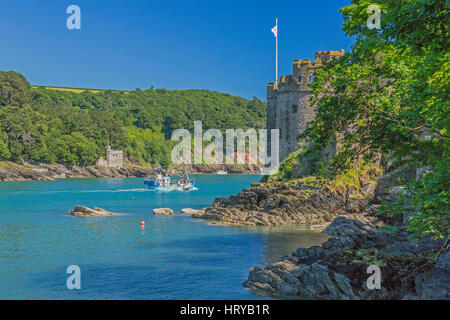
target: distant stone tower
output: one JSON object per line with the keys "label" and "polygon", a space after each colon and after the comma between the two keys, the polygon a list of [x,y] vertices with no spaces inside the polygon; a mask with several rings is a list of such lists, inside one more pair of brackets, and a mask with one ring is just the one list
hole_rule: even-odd
{"label": "distant stone tower", "polygon": [[110,167],[122,167],[123,165],[123,151],[121,150],[112,150],[110,146],[108,144],[106,151],[106,160],[109,168]]}
{"label": "distant stone tower", "polygon": [[322,63],[331,59],[344,56],[344,49],[340,51],[326,51],[316,52],[315,57],[315,61],[311,63],[310,59],[296,60],[293,63],[293,75],[279,77],[277,87],[274,82],[267,85],[267,129],[280,129],[280,161],[286,158],[287,156],[298,148],[298,144],[297,137],[305,130],[308,123],[315,119],[315,107],[310,105],[310,100],[313,94],[309,85],[314,79],[314,72],[315,68],[320,67]]}
{"label": "distant stone tower", "polygon": [[106,160],[102,157],[99,158],[96,163],[97,166],[114,168],[118,168],[123,167],[123,151],[121,150],[112,150],[110,145],[108,145],[106,149]]}

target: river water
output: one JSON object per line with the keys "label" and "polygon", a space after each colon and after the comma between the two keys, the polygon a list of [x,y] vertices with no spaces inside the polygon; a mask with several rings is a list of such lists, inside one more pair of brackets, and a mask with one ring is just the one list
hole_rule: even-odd
{"label": "river water", "polygon": [[[217,197],[226,197],[259,180],[261,176],[251,175],[196,175],[197,191],[160,193],[146,190],[142,178],[94,179],[65,179],[54,181],[12,182],[0,182],[0,299],[259,299],[264,297],[243,287],[241,283],[247,279],[249,269],[256,265],[261,266],[276,260],[302,246],[318,245],[327,237],[304,227],[233,227],[213,226],[187,215],[177,214],[171,217],[152,215],[152,208],[169,207],[176,211],[187,207],[197,209],[207,206]],[[93,207],[100,207],[113,212],[124,213],[119,216],[95,218],[72,217],[68,212],[77,204]],[[81,271],[81,290],[68,290],[66,283],[69,276],[66,272],[69,265],[78,265]],[[141,228],[140,221],[146,221],[146,226]]]}

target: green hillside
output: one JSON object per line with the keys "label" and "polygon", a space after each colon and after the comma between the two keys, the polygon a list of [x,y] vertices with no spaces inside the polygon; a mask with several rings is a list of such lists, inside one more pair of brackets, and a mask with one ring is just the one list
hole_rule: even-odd
{"label": "green hillside", "polygon": [[172,143],[170,137],[173,130],[179,128],[192,130],[195,119],[203,121],[203,129],[214,128],[222,129],[233,128],[265,128],[266,104],[255,97],[251,100],[222,93],[205,90],[176,90],[154,89],[128,91],[106,90],[74,90],[39,87],[32,87],[23,75],[12,71],[8,72],[0,71],[0,160],[16,161],[21,160],[49,163],[65,163],[81,165],[91,165],[103,154],[108,141],[115,148],[123,149],[130,162],[141,164],[169,166]]}

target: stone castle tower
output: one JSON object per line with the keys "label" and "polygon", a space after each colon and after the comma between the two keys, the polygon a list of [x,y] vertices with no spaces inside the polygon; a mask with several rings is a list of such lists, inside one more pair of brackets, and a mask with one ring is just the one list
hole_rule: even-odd
{"label": "stone castle tower", "polygon": [[293,75],[283,76],[278,79],[277,87],[274,82],[267,85],[267,129],[280,129],[280,162],[284,159],[291,153],[297,149],[298,145],[297,137],[306,129],[307,123],[313,120],[315,116],[315,108],[310,103],[310,99],[313,95],[312,90],[309,85],[314,79],[314,70],[328,60],[343,56],[345,51],[343,49],[339,51],[326,51],[316,52],[314,63],[310,59],[296,60],[293,63]]}
{"label": "stone castle tower", "polygon": [[121,150],[113,150],[112,151],[111,146],[108,145],[106,149],[106,160],[102,157],[99,158],[96,163],[97,166],[103,167],[118,168],[123,167],[123,151]]}

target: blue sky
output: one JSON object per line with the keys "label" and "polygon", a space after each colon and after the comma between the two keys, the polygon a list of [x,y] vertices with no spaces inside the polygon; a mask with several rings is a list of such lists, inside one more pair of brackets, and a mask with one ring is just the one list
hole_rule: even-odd
{"label": "blue sky", "polygon": [[[256,96],[265,100],[267,82],[274,81],[275,38],[269,30],[275,25],[275,17],[279,18],[279,75],[291,74],[293,60],[300,58],[314,58],[314,51],[349,49],[353,40],[342,32],[342,18],[338,9],[349,4],[351,0],[281,1],[233,1],[193,1],[73,0],[69,1],[57,0],[1,0],[0,5],[0,70],[14,70],[24,74],[32,84],[38,85],[121,89],[127,90],[150,88],[185,89],[198,88],[220,91],[249,98]],[[76,3],[81,9],[81,30],[67,30],[66,25],[66,7]]]}

